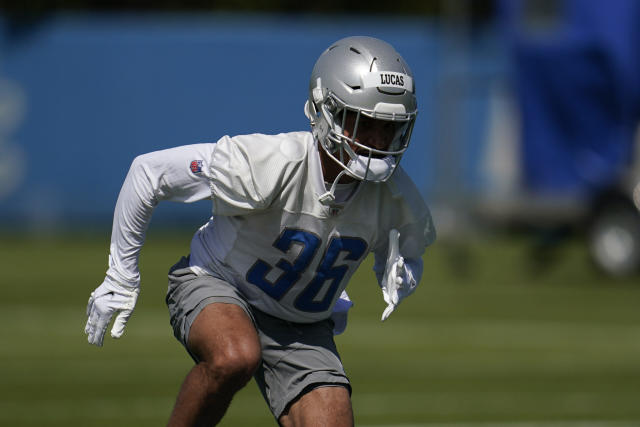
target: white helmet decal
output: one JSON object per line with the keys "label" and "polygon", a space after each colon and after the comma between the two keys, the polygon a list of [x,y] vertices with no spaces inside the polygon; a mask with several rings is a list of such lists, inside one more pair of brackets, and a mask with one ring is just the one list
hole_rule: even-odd
{"label": "white helmet decal", "polygon": [[378,72],[370,72],[363,75],[362,78],[363,87],[366,88],[374,87],[381,88],[401,88],[410,92],[413,92],[413,78],[407,74],[395,72],[380,71]]}

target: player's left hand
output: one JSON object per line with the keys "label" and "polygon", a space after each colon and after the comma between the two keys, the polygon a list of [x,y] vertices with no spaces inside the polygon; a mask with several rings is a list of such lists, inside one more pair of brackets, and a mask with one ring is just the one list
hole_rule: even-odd
{"label": "player's left hand", "polygon": [[85,328],[85,332],[88,336],[88,342],[98,346],[102,346],[106,330],[114,314],[118,313],[114,322],[111,332],[112,338],[120,338],[124,332],[125,326],[132,313],[136,303],[139,292],[139,288],[122,285],[113,282],[107,277],[104,282],[91,293],[88,303],[87,310],[88,319]]}
{"label": "player's left hand", "polygon": [[403,299],[410,295],[415,290],[417,283],[410,271],[405,264],[404,258],[400,255],[399,248],[399,242],[400,234],[397,230],[392,229],[389,234],[389,249],[388,256],[382,281],[382,289],[384,300],[388,304],[382,315],[381,321],[385,321],[395,309]]}

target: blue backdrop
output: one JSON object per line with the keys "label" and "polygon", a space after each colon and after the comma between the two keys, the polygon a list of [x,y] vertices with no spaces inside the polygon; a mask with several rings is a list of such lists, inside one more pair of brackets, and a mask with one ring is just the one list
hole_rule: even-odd
{"label": "blue backdrop", "polygon": [[[319,54],[334,40],[353,34],[371,35],[387,40],[397,48],[413,68],[421,110],[409,153],[403,163],[425,193],[433,180],[430,151],[432,147],[434,66],[437,50],[436,32],[425,20],[394,20],[374,18],[356,21],[347,17],[294,17],[288,16],[87,14],[77,15],[67,13],[53,16],[27,29],[14,28],[5,20],[0,25],[0,98],[5,112],[0,111],[0,192],[0,220],[50,224],[88,220],[109,220],[124,176],[132,159],[139,154],[178,145],[218,140],[223,134],[268,133],[309,129],[303,110],[310,72]],[[190,212],[172,205],[158,210],[170,214]],[[207,215],[207,205],[197,215]]]}

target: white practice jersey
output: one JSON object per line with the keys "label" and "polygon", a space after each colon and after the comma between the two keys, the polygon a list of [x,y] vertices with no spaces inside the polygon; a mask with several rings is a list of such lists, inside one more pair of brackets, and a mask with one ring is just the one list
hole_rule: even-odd
{"label": "white practice jersey", "polygon": [[134,161],[121,191],[115,211],[108,278],[131,285],[139,285],[137,261],[153,208],[161,200],[188,202],[211,198],[213,203],[212,218],[195,233],[191,245],[190,266],[198,274],[209,274],[223,278],[240,289],[251,305],[268,314],[294,322],[313,322],[330,317],[333,306],[354,272],[369,252],[375,252],[378,279],[382,272],[386,258],[389,231],[394,227],[400,231],[400,252],[407,260],[420,260],[426,246],[434,241],[435,233],[430,214],[414,184],[400,167],[387,183],[360,182],[350,197],[343,203],[322,204],[318,197],[326,192],[319,155],[311,132],[296,132],[276,135],[257,134],[222,138],[216,143],[184,146],[142,155]]}

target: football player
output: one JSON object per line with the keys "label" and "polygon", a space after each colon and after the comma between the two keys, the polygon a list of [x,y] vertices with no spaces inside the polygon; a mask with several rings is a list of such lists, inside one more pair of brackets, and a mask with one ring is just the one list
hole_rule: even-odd
{"label": "football player", "polygon": [[349,37],[332,44],[318,59],[312,72],[305,112],[311,123],[311,132],[225,136],[215,143],[184,146],[141,155],[133,161],[116,203],[107,273],[103,283],[90,294],[85,331],[91,344],[101,346],[109,323],[115,314],[111,337],[120,337],[137,301],[140,281],[138,258],[154,207],[164,199],[188,203],[211,198],[213,217],[194,234],[189,253],[170,268],[167,301],[174,334],[196,363],[183,382],[169,421],[170,426],[214,425],[222,418],[234,394],[254,377],[277,422],[284,426],[321,425],[352,426],[353,422],[349,383],[332,336],[346,328],[346,314],[351,304],[345,290],[351,276],[370,251],[375,255],[374,270],[387,306],[382,315],[384,321],[404,298],[413,292],[421,278],[423,250],[436,238],[430,214],[416,187],[398,163],[408,147],[417,112],[413,75],[402,57],[388,43],[371,37]]}

